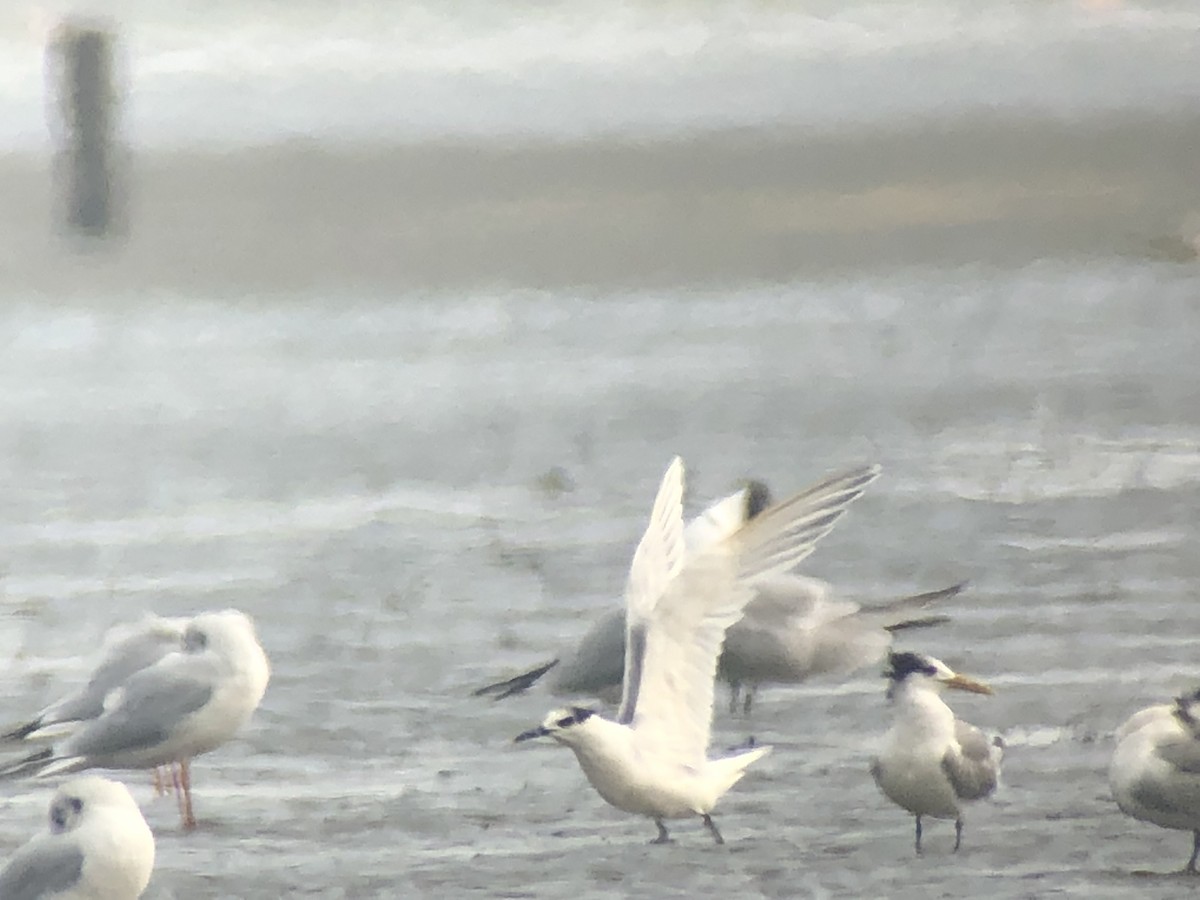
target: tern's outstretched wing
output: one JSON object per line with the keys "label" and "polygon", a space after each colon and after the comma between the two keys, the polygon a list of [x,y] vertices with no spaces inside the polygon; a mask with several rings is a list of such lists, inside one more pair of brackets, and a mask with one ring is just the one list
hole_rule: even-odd
{"label": "tern's outstretched wing", "polygon": [[682,508],[684,473],[682,459],[674,457],[660,485],[652,510],[649,524],[634,554],[629,573],[626,590],[626,632],[622,702],[618,718],[621,723],[630,723],[637,705],[645,655],[647,628],[657,602],[683,568],[686,554]]}
{"label": "tern's outstretched wing", "polygon": [[[707,548],[691,556],[674,577],[667,577],[661,564],[655,577],[631,574],[627,597],[630,639],[626,647],[626,684],[621,719],[633,725],[640,740],[674,756],[683,765],[702,765],[705,761],[712,714],[715,669],[725,632],[739,618],[754,595],[753,585],[759,579],[789,570],[806,557],[880,470],[869,466],[820,483],[745,522],[745,515],[725,515],[724,535],[716,535]],[[650,587],[662,590],[659,596],[638,593]]]}

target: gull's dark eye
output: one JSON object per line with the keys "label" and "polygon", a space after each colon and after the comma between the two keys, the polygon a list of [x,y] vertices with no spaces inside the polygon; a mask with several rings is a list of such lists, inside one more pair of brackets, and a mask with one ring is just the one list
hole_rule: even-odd
{"label": "gull's dark eye", "polygon": [[206,634],[198,629],[188,629],[185,634],[183,643],[184,649],[188,652],[197,652],[206,648],[207,644],[207,638]]}
{"label": "gull's dark eye", "polygon": [[69,799],[70,806],[75,813],[80,813],[83,808],[83,801],[79,798],[73,797]]}

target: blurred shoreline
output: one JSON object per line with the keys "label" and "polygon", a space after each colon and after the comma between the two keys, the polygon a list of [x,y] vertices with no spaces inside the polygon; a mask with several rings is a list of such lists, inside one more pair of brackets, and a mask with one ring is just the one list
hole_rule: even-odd
{"label": "blurred shoreline", "polygon": [[45,157],[0,155],[0,288],[17,297],[152,291],[225,294],[351,290],[370,293],[492,285],[625,287],[782,281],[830,272],[902,265],[1021,264],[1041,258],[1126,255],[1188,260],[1187,231],[1200,209],[1200,118],[1145,112],[1076,122],[1004,115],[913,123],[910,128],[809,134],[793,130],[731,130],[644,141],[614,138],[575,143],[320,143],[301,139],[269,146],[130,153],[123,174],[130,188],[126,235],[107,246],[80,250],[55,232],[53,168]]}

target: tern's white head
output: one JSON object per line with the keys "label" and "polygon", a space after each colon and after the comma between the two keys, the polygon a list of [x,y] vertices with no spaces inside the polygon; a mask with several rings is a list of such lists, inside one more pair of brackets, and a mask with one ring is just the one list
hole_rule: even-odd
{"label": "tern's white head", "polygon": [[956,673],[941,661],[928,655],[910,652],[893,652],[889,654],[888,668],[884,674],[889,680],[888,697],[893,698],[897,691],[905,687],[914,688],[922,687],[939,692],[945,688],[950,688],[984,694],[993,694],[991,687],[982,682]]}
{"label": "tern's white head", "polygon": [[569,707],[552,711],[546,717],[541,725],[520,734],[515,738],[515,743],[542,737],[549,737],[563,744],[570,746],[585,740],[595,725],[594,710],[582,707]]}

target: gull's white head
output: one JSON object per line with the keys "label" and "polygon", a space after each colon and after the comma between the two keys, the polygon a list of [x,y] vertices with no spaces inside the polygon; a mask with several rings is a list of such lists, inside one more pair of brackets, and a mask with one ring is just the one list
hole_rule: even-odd
{"label": "gull's white head", "polygon": [[249,645],[258,645],[258,640],[253,621],[241,611],[229,609],[217,612],[200,613],[189,621],[183,635],[183,645],[186,652],[210,650],[222,655],[241,652]]}
{"label": "gull's white head", "polygon": [[183,636],[183,652],[192,654],[213,653],[230,671],[238,673],[247,679],[255,706],[265,692],[270,673],[269,662],[258,638],[252,618],[237,610],[229,610],[202,613],[189,620]]}
{"label": "gull's white head", "polygon": [[893,652],[889,654],[888,667],[884,674],[889,680],[888,697],[894,697],[896,692],[903,687],[924,688],[940,692],[945,687],[976,693],[993,694],[991,687],[980,681],[956,673],[940,660],[924,654],[909,652]]}
{"label": "gull's white head", "polygon": [[116,809],[140,815],[137,805],[127,788],[122,784],[96,776],[86,776],[69,781],[61,786],[52,799],[49,810],[50,831],[56,834],[71,831],[77,828],[100,808]]}
{"label": "gull's white head", "polygon": [[571,707],[554,710],[548,714],[541,725],[520,734],[514,739],[516,743],[543,737],[549,737],[563,744],[570,745],[586,739],[595,723],[593,710],[582,707]]}

